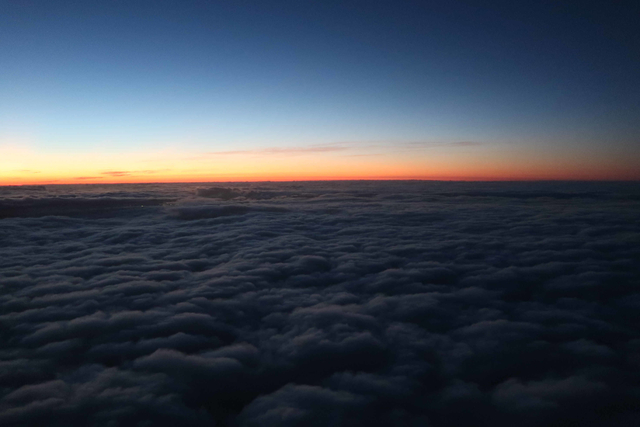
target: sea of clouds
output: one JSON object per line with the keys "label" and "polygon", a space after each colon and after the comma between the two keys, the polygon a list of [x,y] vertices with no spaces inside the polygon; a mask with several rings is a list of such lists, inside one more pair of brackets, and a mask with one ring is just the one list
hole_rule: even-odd
{"label": "sea of clouds", "polygon": [[173,184],[0,187],[0,425],[283,426],[640,426],[640,185],[627,183],[316,182],[310,183]]}

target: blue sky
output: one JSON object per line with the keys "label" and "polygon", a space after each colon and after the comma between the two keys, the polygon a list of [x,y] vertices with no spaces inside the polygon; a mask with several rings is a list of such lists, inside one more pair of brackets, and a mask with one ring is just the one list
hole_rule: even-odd
{"label": "blue sky", "polygon": [[638,158],[640,121],[640,38],[633,17],[639,6],[622,3],[610,5],[581,2],[348,2],[219,2],[167,1],[51,2],[25,1],[0,4],[0,49],[3,58],[0,70],[0,124],[5,142],[20,134],[37,152],[66,152],[148,150],[166,146],[195,152],[292,147],[351,142],[384,144],[391,156],[396,146],[412,142],[432,143],[474,141],[489,147],[562,152],[619,153]]}

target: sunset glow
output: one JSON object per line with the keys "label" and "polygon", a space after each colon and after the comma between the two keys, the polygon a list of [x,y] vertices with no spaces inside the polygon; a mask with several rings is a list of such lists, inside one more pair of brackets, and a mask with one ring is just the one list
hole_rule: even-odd
{"label": "sunset glow", "polygon": [[22,147],[0,147],[0,185],[37,184],[171,182],[329,180],[374,179],[477,180],[636,180],[640,175],[632,160],[550,155],[544,156],[529,150],[518,151],[475,145],[455,147],[435,147],[427,145],[419,148],[414,147],[395,153],[388,147],[376,148],[347,146],[340,150],[311,150],[307,152],[280,148],[269,151],[262,150],[215,153],[188,153],[169,149],[157,152],[100,153],[96,152],[64,153],[44,153]]}

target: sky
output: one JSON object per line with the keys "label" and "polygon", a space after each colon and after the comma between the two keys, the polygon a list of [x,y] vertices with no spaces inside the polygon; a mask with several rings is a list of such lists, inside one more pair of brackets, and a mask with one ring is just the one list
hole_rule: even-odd
{"label": "sky", "polygon": [[640,180],[640,32],[636,21],[640,8],[636,2],[477,1],[325,1],[321,2],[197,1],[0,1],[0,184],[352,179],[534,180],[576,179]]}

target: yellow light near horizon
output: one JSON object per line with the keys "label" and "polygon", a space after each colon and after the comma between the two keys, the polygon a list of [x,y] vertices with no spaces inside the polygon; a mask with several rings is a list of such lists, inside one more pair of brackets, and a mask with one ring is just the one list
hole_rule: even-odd
{"label": "yellow light near horizon", "polygon": [[201,154],[176,150],[163,150],[152,152],[103,153],[99,152],[71,153],[43,153],[25,147],[4,145],[0,147],[0,185],[157,182],[326,180],[341,179],[426,179],[449,180],[529,180],[552,179],[639,179],[639,172],[630,167],[621,168],[619,164],[588,158],[569,160],[533,152],[529,153],[492,150],[450,150],[358,155],[351,155],[340,152],[315,152],[291,154],[275,152],[239,152],[235,154]]}

